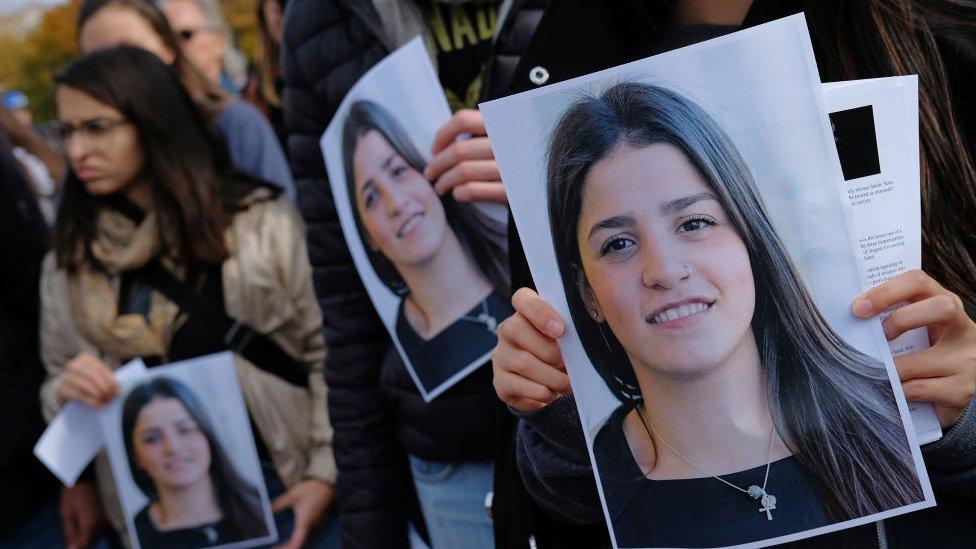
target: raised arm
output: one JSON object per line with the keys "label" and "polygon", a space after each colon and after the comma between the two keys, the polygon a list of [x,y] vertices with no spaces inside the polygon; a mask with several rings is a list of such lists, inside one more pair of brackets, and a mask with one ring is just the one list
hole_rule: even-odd
{"label": "raised arm", "polygon": [[565,331],[564,321],[533,291],[523,287],[514,294],[513,305],[517,312],[498,326],[499,342],[493,353],[494,385],[499,396],[519,418],[516,444],[517,464],[527,489],[539,505],[555,518],[572,523],[588,524],[602,521],[602,512],[577,410],[559,348],[556,341]]}

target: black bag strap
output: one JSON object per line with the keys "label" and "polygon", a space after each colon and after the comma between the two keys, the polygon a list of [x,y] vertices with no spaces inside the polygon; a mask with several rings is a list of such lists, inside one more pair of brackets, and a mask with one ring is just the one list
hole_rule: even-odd
{"label": "black bag strap", "polygon": [[246,323],[232,318],[177,279],[156,261],[152,261],[139,271],[144,282],[159,291],[201,326],[211,328],[229,349],[245,358],[260,369],[278,377],[293,385],[305,388],[309,388],[308,373],[306,368],[293,358],[268,336],[254,329]]}

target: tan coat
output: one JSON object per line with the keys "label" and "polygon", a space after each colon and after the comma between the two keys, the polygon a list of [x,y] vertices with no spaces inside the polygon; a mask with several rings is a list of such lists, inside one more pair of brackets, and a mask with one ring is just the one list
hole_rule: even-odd
{"label": "tan coat", "polygon": [[[275,340],[282,348],[309,369],[309,389],[296,387],[259,369],[235,353],[235,363],[246,404],[259,435],[265,443],[278,473],[287,487],[305,478],[317,478],[333,484],[337,473],[331,447],[332,431],[327,417],[323,364],[326,352],[323,334],[321,312],[315,297],[306,247],[304,227],[294,207],[283,198],[255,203],[235,217],[225,236],[233,255],[222,266],[224,301],[227,314],[243,321]],[[64,403],[57,392],[66,363],[82,351],[99,357],[112,368],[120,366],[120,358],[102,353],[83,337],[74,325],[68,291],[68,274],[56,267],[53,255],[49,254],[44,261],[41,282],[41,354],[48,376],[40,391],[44,414],[50,421]],[[97,464],[100,491],[116,525],[122,524],[112,478],[103,454]],[[119,281],[117,277],[111,281],[117,292]]]}

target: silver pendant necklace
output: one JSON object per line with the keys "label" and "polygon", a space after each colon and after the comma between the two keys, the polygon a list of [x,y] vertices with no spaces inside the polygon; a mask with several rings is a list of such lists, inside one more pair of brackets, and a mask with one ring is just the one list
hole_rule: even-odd
{"label": "silver pendant necklace", "polygon": [[776,509],[777,499],[774,495],[767,493],[766,489],[769,476],[772,452],[774,428],[770,429],[768,452],[764,479],[762,487],[750,485],[746,490],[718,476],[709,474],[686,458],[666,441],[663,437],[656,433],[643,405],[637,406],[638,414],[648,433],[653,438],[658,440],[673,453],[687,464],[701,473],[717,480],[732,488],[748,495],[755,500],[759,500],[759,512],[766,514],[767,520],[772,520],[771,511]]}
{"label": "silver pendant necklace", "polygon": [[468,315],[461,316],[461,319],[476,323],[483,324],[488,331],[492,333],[495,333],[498,323],[496,318],[489,313],[487,306],[487,298],[481,302],[481,312],[475,317]]}
{"label": "silver pendant necklace", "polygon": [[207,537],[208,543],[212,544],[216,542],[219,536],[219,535],[216,529],[213,525],[208,525],[201,528],[202,533]]}

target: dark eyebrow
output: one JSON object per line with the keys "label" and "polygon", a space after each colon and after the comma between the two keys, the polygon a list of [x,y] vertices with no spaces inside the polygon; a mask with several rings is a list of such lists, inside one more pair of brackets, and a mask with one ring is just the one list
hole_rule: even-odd
{"label": "dark eyebrow", "polygon": [[666,202],[659,207],[659,211],[662,216],[668,216],[679,212],[693,205],[698,202],[706,200],[718,200],[716,196],[710,192],[702,192]]}
{"label": "dark eyebrow", "polygon": [[[386,170],[393,161],[398,156],[397,153],[393,153],[382,162],[380,166],[380,170]],[[360,190],[360,194],[362,194],[375,184],[371,178],[365,181],[362,186]]]}
{"label": "dark eyebrow", "polygon": [[595,233],[601,230],[608,229],[615,229],[632,226],[636,223],[632,214],[624,214],[607,218],[599,222],[592,227],[586,239],[592,238]]}
{"label": "dark eyebrow", "polygon": [[371,179],[366,179],[368,180],[364,181],[359,193],[361,195],[365,194],[370,188],[374,186],[374,181]]}

